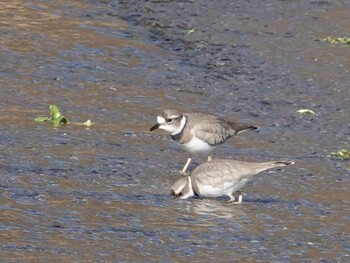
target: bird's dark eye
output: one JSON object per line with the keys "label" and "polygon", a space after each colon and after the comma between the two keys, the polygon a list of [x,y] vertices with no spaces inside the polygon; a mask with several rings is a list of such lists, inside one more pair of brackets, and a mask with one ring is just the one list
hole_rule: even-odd
{"label": "bird's dark eye", "polygon": [[173,119],[166,119],[167,124],[168,123],[171,123],[175,120]]}

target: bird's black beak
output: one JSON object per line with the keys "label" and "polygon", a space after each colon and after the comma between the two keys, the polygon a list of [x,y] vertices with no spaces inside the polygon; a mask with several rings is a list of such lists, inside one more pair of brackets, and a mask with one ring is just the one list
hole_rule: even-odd
{"label": "bird's black beak", "polygon": [[158,129],[160,125],[158,122],[157,124],[156,124],[150,128],[150,132],[151,131]]}

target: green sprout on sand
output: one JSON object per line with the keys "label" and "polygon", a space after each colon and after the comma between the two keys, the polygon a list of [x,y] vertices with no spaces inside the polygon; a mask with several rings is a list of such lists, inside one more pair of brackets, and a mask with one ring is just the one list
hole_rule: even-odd
{"label": "green sprout on sand", "polygon": [[330,37],[329,35],[329,37],[322,39],[319,40],[322,42],[327,43],[333,45],[350,45],[350,37]]}
{"label": "green sprout on sand", "polygon": [[91,120],[87,120],[87,121],[83,123],[75,122],[68,122],[68,119],[61,114],[58,107],[55,105],[49,105],[49,109],[50,117],[38,117],[34,119],[37,122],[50,122],[52,126],[57,127],[62,124],[66,124],[69,123],[79,125],[84,125],[88,127],[92,125],[92,124]]}
{"label": "green sprout on sand", "polygon": [[302,114],[303,115],[314,115],[316,114],[313,110],[309,109],[300,109],[295,112]]}
{"label": "green sprout on sand", "polygon": [[332,152],[328,155],[327,156],[327,157],[339,159],[344,160],[350,160],[350,151],[343,149],[340,150],[336,152]]}

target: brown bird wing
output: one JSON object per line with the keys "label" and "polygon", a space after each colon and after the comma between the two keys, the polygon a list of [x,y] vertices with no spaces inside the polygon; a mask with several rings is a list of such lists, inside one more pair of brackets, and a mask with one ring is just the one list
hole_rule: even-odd
{"label": "brown bird wing", "polygon": [[227,121],[218,117],[214,116],[210,116],[201,117],[201,121],[194,125],[192,129],[196,136],[200,139],[205,141],[211,145],[217,145],[222,143],[226,141],[230,137],[238,133],[231,127]]}

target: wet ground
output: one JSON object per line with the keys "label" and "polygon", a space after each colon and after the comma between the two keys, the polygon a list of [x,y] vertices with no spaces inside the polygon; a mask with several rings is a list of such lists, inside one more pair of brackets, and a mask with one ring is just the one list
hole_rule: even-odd
{"label": "wet ground", "polygon": [[[13,1],[0,2],[1,56],[0,77],[0,139],[1,143],[0,184],[0,253],[2,262],[45,262],[49,260],[64,262],[209,262],[347,262],[350,256],[350,225],[349,162],[326,158],[330,152],[350,148],[350,47],[326,44],[315,40],[329,36],[340,37],[347,36],[350,22],[348,1],[92,1]],[[206,112],[260,125],[260,130],[239,135],[214,153],[214,157],[259,161],[282,159],[294,159],[296,164],[285,169],[263,173],[245,188],[244,205],[226,204],[226,199],[200,199],[176,200],[168,192],[188,156],[163,133],[149,133],[157,114],[164,108]],[[34,123],[34,117],[47,115],[50,103],[56,104],[70,121],[81,122],[90,119],[96,124],[89,128],[72,124],[54,128],[47,123]],[[313,109],[317,115],[303,116],[295,112],[302,108]],[[203,160],[197,159],[189,169],[193,169]]]}

